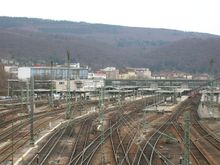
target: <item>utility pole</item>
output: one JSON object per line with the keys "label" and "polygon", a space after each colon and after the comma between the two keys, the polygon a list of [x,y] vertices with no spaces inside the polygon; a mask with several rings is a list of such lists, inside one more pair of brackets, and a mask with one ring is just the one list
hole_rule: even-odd
{"label": "utility pole", "polygon": [[118,103],[120,108],[122,104],[122,103],[121,100],[122,102],[121,98],[121,94],[122,96],[121,91],[121,87],[119,88],[118,97]]}
{"label": "utility pole", "polygon": [[174,87],[174,100],[173,101],[175,105],[177,102],[177,94],[176,87]]}
{"label": "utility pole", "polygon": [[29,86],[30,88],[29,78],[26,82],[26,103],[28,112],[30,115],[30,90]]}
{"label": "utility pole", "polygon": [[54,107],[53,92],[54,94],[53,87],[53,81],[54,77],[53,66],[53,61],[51,61],[50,75],[51,82],[50,87],[51,92],[50,90],[51,94],[50,101],[50,108],[53,109]]}
{"label": "utility pole", "polygon": [[11,139],[12,143],[12,156],[11,154],[12,158],[12,165],[14,164],[14,118],[12,121],[12,135]]}
{"label": "utility pole", "polygon": [[30,108],[31,112],[30,110],[30,136],[31,134],[30,144],[33,145],[34,143],[34,134],[33,130],[34,132],[33,127],[33,121],[34,107],[35,109],[34,103],[35,105],[34,100],[35,99],[34,96],[35,98],[34,93],[34,77],[32,74],[31,79],[31,90],[30,105],[31,110]]}
{"label": "utility pole", "polygon": [[70,54],[68,50],[67,53],[67,87],[66,91],[67,89],[66,102],[66,119],[70,119],[71,115],[72,115],[71,111],[70,96]]}
{"label": "utility pole", "polygon": [[155,106],[155,110],[157,111],[157,93],[155,92],[154,100],[155,104],[154,102]]}
{"label": "utility pole", "polygon": [[23,83],[21,83],[21,102],[22,106],[21,104],[22,109],[24,109],[24,94],[23,87]]}
{"label": "utility pole", "polygon": [[[101,165],[104,165],[105,164],[105,160],[104,145],[104,88],[103,86],[100,90],[99,97],[99,117],[101,132]],[[105,87],[105,82],[104,85]]]}
{"label": "utility pole", "polygon": [[7,96],[11,95],[10,94],[10,86],[9,79],[7,79]]}
{"label": "utility pole", "polygon": [[214,100],[213,102],[214,98],[213,84],[213,81],[211,81],[210,84],[210,96],[208,108],[209,109],[209,113],[210,117],[213,117],[214,113]]}
{"label": "utility pole", "polygon": [[143,120],[144,123],[143,124],[144,132],[146,132],[147,126],[147,120],[146,119],[147,115],[147,111],[146,113],[148,105],[148,101],[146,97],[144,100],[145,107],[144,110],[144,122]]}
{"label": "utility pole", "polygon": [[210,86],[210,95],[209,99],[210,98],[209,100],[208,109],[210,117],[213,117],[214,113],[213,115],[214,111],[213,113],[214,109],[214,100],[213,102],[214,98],[213,84],[214,86],[213,82],[214,83],[213,81],[214,79],[214,74],[213,67],[214,61],[212,58],[209,62],[210,72],[209,70],[210,74],[209,72],[210,76],[209,74]]}
{"label": "utility pole", "polygon": [[190,153],[190,115],[189,111],[188,111],[184,113],[184,150],[183,161],[183,165],[190,165],[190,161],[189,157]]}
{"label": "utility pole", "polygon": [[[29,114],[30,122],[30,144],[33,145],[34,143],[33,127],[33,119],[34,103],[34,80],[32,75],[31,78],[27,80],[26,84],[27,88],[27,94],[26,92],[27,96],[26,102],[27,104],[27,109]],[[31,94],[30,91],[30,85],[31,87]]]}

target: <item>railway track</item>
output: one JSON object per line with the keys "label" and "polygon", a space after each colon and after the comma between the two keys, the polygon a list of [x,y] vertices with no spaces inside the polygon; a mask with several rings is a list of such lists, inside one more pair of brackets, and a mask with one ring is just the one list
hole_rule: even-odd
{"label": "railway track", "polygon": [[[210,161],[204,154],[196,144],[190,139],[190,153],[195,160],[198,165],[211,165],[212,163]],[[175,128],[177,132],[183,140],[184,134],[184,130],[180,123],[175,122],[174,125]]]}
{"label": "railway track", "polygon": [[[137,134],[139,130],[136,128],[138,128],[137,124],[134,124],[134,125],[130,122],[133,120],[135,120],[134,115],[132,119],[127,117],[122,116],[122,125],[113,132],[112,133],[110,137],[111,144],[115,162],[117,164],[126,164],[130,165],[131,164],[132,156],[130,152],[132,145],[135,145],[135,137]],[[128,131],[127,132],[123,137],[121,134],[121,130],[120,130],[122,126],[127,127]],[[111,122],[110,120],[110,124],[111,126]]]}
{"label": "railway track", "polygon": [[186,108],[190,105],[190,101],[188,100],[186,100],[177,107],[175,112],[163,122],[159,128],[157,128],[147,141],[143,144],[140,144],[139,149],[136,153],[133,160],[132,165],[151,164],[149,165],[153,164],[154,156],[157,152],[156,151],[156,146],[161,136],[170,126],[172,122],[176,121],[185,109]]}
{"label": "railway track", "polygon": [[[25,145],[29,140],[30,131],[21,132],[18,132],[22,129],[29,125],[30,123],[29,119],[27,119],[27,120],[21,123],[15,124],[13,127],[13,129],[10,128],[2,132],[0,136],[1,141],[9,139],[13,136],[14,140],[13,143],[10,143],[5,146],[1,149],[0,154],[3,157],[0,157],[0,162],[2,162],[6,160],[12,155],[19,149]],[[35,132],[34,133],[34,137],[45,125],[46,122],[47,124],[52,120],[56,120],[59,118],[64,117],[64,114],[59,115],[59,114],[63,112],[64,108],[60,108],[54,111],[45,111],[37,113],[34,116],[34,128]],[[58,113],[59,116],[48,120],[46,117],[53,116],[53,115],[57,116]],[[41,123],[36,126],[35,122],[39,122]],[[12,147],[14,151],[10,152],[10,151]],[[94,104],[94,102],[89,103],[92,104]],[[30,115],[28,115],[24,117],[28,117]],[[44,119],[46,119],[45,121],[41,121]],[[29,129],[30,128],[26,129],[29,130]],[[9,122],[11,121],[6,121]]]}
{"label": "railway track", "polygon": [[[7,128],[7,129],[1,131],[0,136],[0,142],[7,140],[7,139],[12,136],[11,135],[16,133],[16,132],[29,125],[30,123],[29,119],[29,115],[25,115],[25,116],[18,117],[20,118],[15,121],[20,121],[18,120],[22,121],[18,123],[18,122],[13,125],[13,129],[12,130],[12,126]],[[50,116],[59,114],[64,112],[64,109],[59,109],[55,111],[45,111],[37,113],[34,114],[34,121],[36,121],[44,118]],[[15,122],[14,120],[11,120],[4,123],[5,124],[9,124],[9,123],[11,124]]]}
{"label": "railway track", "polygon": [[[86,119],[81,125],[81,126],[78,133],[73,147],[72,146],[72,151],[70,156],[69,158],[69,162],[71,162],[74,158],[77,155],[88,145],[88,141],[91,128],[92,124],[92,119]],[[81,158],[81,162],[83,159],[83,155]],[[80,160],[79,161],[80,163]]]}
{"label": "railway track", "polygon": [[[71,159],[77,154],[82,151],[85,146],[88,145],[88,140],[91,127],[92,120],[95,116],[88,116],[84,118],[83,117],[83,121],[81,120],[71,121],[71,120],[66,124],[52,133],[51,138],[48,139],[44,145],[40,148],[38,153],[30,160],[30,165],[35,164],[39,165],[40,164],[48,164],[51,162],[58,162],[60,161],[59,156],[60,158],[63,153],[65,157],[65,151],[67,146],[62,146],[62,144],[61,143],[65,141],[65,143],[68,138],[74,138],[75,140],[74,145],[72,149],[72,155],[68,154],[69,158],[70,159]],[[77,125],[79,124],[81,125],[79,130],[77,134],[75,132],[75,126]],[[56,157],[52,156],[56,154]],[[78,135],[77,136],[77,137],[74,136]],[[50,150],[47,149],[50,148]],[[60,136],[57,135],[59,134]]]}
{"label": "railway track", "polygon": [[[87,165],[91,163],[93,160],[95,154],[97,154],[103,143],[105,141],[109,138],[113,132],[123,124],[123,117],[119,115],[114,115],[115,119],[114,118],[114,122],[111,122],[111,126],[104,130],[103,134],[101,134],[94,139],[94,140],[90,142],[90,144],[86,146],[83,150],[83,151],[74,157],[74,159],[69,162],[68,165],[77,164],[83,164]],[[131,104],[129,105],[129,109],[131,109],[134,111],[126,112],[123,114],[126,116],[131,116],[139,110],[140,110],[140,107],[143,107],[140,104],[141,101],[138,101],[139,105]],[[126,105],[124,106],[128,108],[128,105]],[[136,108],[133,107],[137,106],[136,107]],[[84,157],[84,159],[81,158]]]}
{"label": "railway track", "polygon": [[25,112],[25,109],[19,107],[19,108],[8,109],[8,108],[4,110],[1,110],[0,113],[1,111],[0,115],[0,118],[3,118],[9,115],[22,112]]}
{"label": "railway track", "polygon": [[[143,101],[140,100],[133,103],[123,105],[123,110],[119,110],[119,112],[114,114],[115,119],[110,119],[109,123],[110,126],[105,129],[102,134],[100,133],[91,140],[90,137],[91,128],[93,121],[93,119],[86,117],[80,120],[81,125],[78,132],[74,133],[73,126],[66,126],[61,129],[57,129],[52,135],[51,137],[40,150],[37,155],[35,155],[29,164],[47,164],[52,157],[54,151],[66,133],[70,137],[74,137],[74,142],[72,147],[72,151],[69,156],[68,165],[75,165],[79,164],[88,165],[95,161],[94,160],[95,156],[100,154],[100,151],[103,144],[105,142],[109,139],[111,143],[115,163],[121,165],[131,165],[154,164],[155,154],[158,154],[156,146],[162,134],[173,124],[176,130],[181,137],[183,137],[184,131],[182,125],[178,122],[179,118],[185,110],[193,109],[192,101],[188,99],[183,103],[179,106],[177,110],[158,127],[156,129],[154,133],[152,133],[148,140],[142,143],[138,147],[133,144],[135,144],[134,140],[138,133],[138,125],[134,124],[136,118],[134,114],[139,110],[143,108]],[[216,147],[217,150],[220,150],[220,143],[217,138],[202,125],[198,120],[198,116],[192,110],[192,117],[196,121],[193,121],[193,127],[197,130],[199,134],[211,144]],[[196,163],[200,165],[208,165],[213,163],[205,156],[203,151],[198,147],[195,141],[191,140],[191,156],[194,158]],[[127,127],[129,132],[122,134],[121,129],[123,127]],[[113,111],[119,108],[115,107],[110,110]],[[16,147],[15,143],[14,145],[15,149]]]}
{"label": "railway track", "polygon": [[[191,136],[190,139],[190,153],[192,157],[196,163],[196,164],[201,165],[209,165],[213,164],[209,157],[202,151],[200,146],[191,139]],[[180,113],[180,114],[184,112],[185,111],[189,111],[190,109],[192,114],[193,113],[195,113],[191,110],[194,109],[195,110],[198,103],[198,97],[194,98],[188,99],[188,103],[183,107],[180,109],[182,109]],[[178,121],[178,117],[176,117],[174,121],[172,123],[177,133],[178,133],[182,140],[183,142],[184,136],[184,130],[182,124]]]}
{"label": "railway track", "polygon": [[[83,164],[89,164],[89,162],[91,162],[93,157],[96,153],[97,151],[100,147],[102,143],[101,140],[102,139],[106,140],[110,135],[112,131],[113,131],[122,124],[123,124],[123,120],[121,118],[119,121],[115,123],[112,127],[105,130],[103,134],[103,137],[99,135],[98,135],[89,145],[87,141],[88,141],[89,137],[88,135],[85,135],[85,139],[82,141],[85,141],[85,144],[80,148],[83,149],[83,153],[82,151],[78,153],[73,155],[71,161],[69,161],[69,164],[75,164],[83,162]],[[45,159],[44,156],[41,155],[40,157],[42,157],[41,160],[35,158],[34,162],[39,161],[37,162],[42,162],[42,164],[43,164],[48,161],[49,158],[50,160],[50,156],[53,152],[53,151],[59,143],[60,139],[62,139],[63,135],[63,133],[61,137],[61,133],[54,135],[55,136],[57,137],[53,140],[48,142],[46,146],[52,149],[52,150],[49,151]],[[143,108],[142,101],[139,100],[135,102],[137,103],[132,103],[128,105],[125,105],[126,108],[134,110],[134,112]],[[126,112],[126,115],[129,115],[133,113],[132,111],[130,112]],[[53,115],[51,113],[56,113],[58,112],[52,111],[51,110],[49,115]],[[10,130],[7,136],[9,137],[12,133]],[[126,148],[124,149],[129,148],[129,146],[128,144]],[[65,130],[64,134],[68,134]],[[43,153],[45,149],[42,149],[42,151]],[[86,118],[82,119],[80,120],[85,120]],[[27,141],[22,144],[24,145]],[[38,119],[36,118],[38,121],[39,119],[38,117]],[[12,154],[11,152],[9,155]],[[79,144],[81,144],[80,141]],[[117,108],[112,108],[115,109]],[[26,140],[25,138],[24,141]],[[14,147],[15,149],[15,144]],[[39,157],[39,153],[38,156]]]}
{"label": "railway track", "polygon": [[[109,138],[114,131],[115,133],[117,129],[123,125],[124,121],[124,119],[130,116],[130,118],[133,118],[132,114],[133,115],[139,110],[143,109],[143,108],[145,105],[145,101],[141,100],[139,100],[133,103],[127,104],[126,104],[122,106],[125,111],[120,112],[121,114],[124,113],[124,115],[115,115],[117,119],[116,120],[115,122],[111,122],[111,126],[104,131],[103,136],[102,138],[100,134],[95,140],[90,143],[90,145],[85,148],[84,147],[83,154],[85,155],[84,158],[83,163],[82,162],[80,163],[85,164],[87,165],[91,163],[93,161],[94,155],[96,155],[100,149],[103,142],[101,141],[102,139],[105,141]],[[75,159],[68,163],[71,164],[77,164],[81,162],[79,162],[78,161],[80,156],[82,156],[82,154],[80,155],[78,155]],[[122,148],[124,148],[124,154],[128,155],[128,151],[125,151],[125,147],[121,145]],[[153,103],[153,99],[151,97],[149,103]],[[116,151],[114,151],[112,152],[116,153]],[[133,111],[129,111],[129,109],[131,110]],[[126,159],[128,160],[128,156]],[[128,145],[127,148],[129,148]]]}
{"label": "railway track", "polygon": [[[29,120],[29,114],[21,116],[20,116],[0,123],[1,127],[6,127],[4,126],[12,125],[12,123],[14,123],[13,125],[14,129],[13,129],[10,127],[7,128],[3,130],[1,130],[0,137],[0,142],[4,141],[5,140],[12,135],[12,134],[28,125],[29,125],[30,121]],[[34,114],[34,121],[42,119],[42,118],[54,115],[59,114],[63,112],[64,112],[64,108],[58,108],[51,111],[46,110],[41,112],[35,113]],[[98,103],[98,101],[89,101],[85,103],[86,106],[97,105]],[[76,103],[76,106],[80,105],[78,104],[80,103]],[[10,114],[14,112],[12,111],[11,111]],[[22,122],[19,122],[20,121]]]}
{"label": "railway track", "polygon": [[220,149],[220,142],[216,134],[208,130],[201,122],[200,124],[199,117],[197,111],[196,111],[198,107],[194,107],[191,109],[191,121],[192,125],[191,134],[194,140],[193,139],[193,143],[198,146],[203,154],[208,156],[206,156],[209,161],[210,164],[216,164],[216,165],[220,163],[219,153]]}
{"label": "railway track", "polygon": [[[29,114],[25,114],[25,115],[20,116],[10,119],[6,121],[4,121],[0,123],[1,125],[1,127],[5,127],[13,122],[13,123],[17,123],[15,122],[20,121],[26,119],[30,117]],[[61,108],[58,108],[60,109],[57,109],[53,111],[49,111],[47,110],[35,113],[34,114],[34,118],[36,115],[36,117],[42,114],[47,114],[52,113],[53,115],[53,112],[57,111],[61,111],[65,109]],[[10,114],[12,114],[15,112],[11,111]]]}
{"label": "railway track", "polygon": [[155,153],[155,149],[156,145],[159,140],[161,136],[161,133],[159,132],[165,132],[165,131],[168,127],[167,122],[168,124],[168,121],[164,123],[160,128],[156,130],[153,134],[143,146],[141,145],[133,160],[132,165],[151,164],[153,164],[153,157]]}
{"label": "railway track", "polygon": [[41,148],[35,156],[29,161],[28,165],[41,165],[45,164],[48,159],[50,155],[53,151],[54,149],[57,145],[60,140],[63,136],[65,132],[67,127],[63,129],[59,129],[55,130],[55,131],[50,137],[47,141]]}
{"label": "railway track", "polygon": [[[104,143],[101,140],[103,139],[104,141],[110,136],[112,131],[116,131],[114,130],[120,125],[121,121],[122,120],[117,120],[119,121],[115,123],[110,127],[103,132],[103,135],[101,134],[92,141],[91,141],[89,145],[88,145],[77,155],[67,164],[70,165],[75,165],[80,164],[87,165],[91,163],[93,157],[98,150],[101,146]],[[85,159],[82,159],[83,158]]]}
{"label": "railway track", "polygon": [[220,141],[216,135],[214,135],[216,134],[210,131],[202,124],[198,121],[199,119],[199,117],[197,113],[195,112],[197,111],[192,111],[191,116],[192,121],[192,125],[197,131],[197,132],[202,136],[200,137],[205,139],[211,144],[218,150],[220,151]]}
{"label": "railway track", "polygon": [[[121,108],[119,111],[122,122],[121,126],[119,127],[114,131],[112,133],[110,137],[111,144],[114,157],[115,164],[126,164],[130,165],[133,159],[133,153],[131,152],[135,152],[136,148],[137,148],[135,143],[136,138],[135,138],[138,133],[140,132],[139,127],[140,127],[140,123],[138,120],[138,113],[130,112],[132,113],[128,115],[124,115],[122,112],[126,110]],[[141,104],[144,105],[145,105],[146,101],[145,101]],[[111,126],[112,121],[110,120],[109,122]],[[127,130],[128,131],[123,131],[123,130]]]}
{"label": "railway track", "polygon": [[[27,131],[25,132],[19,133],[12,135],[14,140],[9,142],[9,143],[2,148],[1,147],[0,154],[0,163],[4,162],[6,160],[12,155],[19,149],[25,145],[30,139],[29,137],[30,133],[31,132]],[[47,119],[43,121],[39,121],[41,122],[35,124],[34,126],[35,132],[34,131],[34,136],[37,135],[38,131],[45,127],[49,122],[49,121],[53,120],[57,120],[57,119],[61,118],[61,116],[57,116],[49,120]],[[63,117],[65,116],[63,115],[62,115]]]}
{"label": "railway track", "polygon": [[[118,137],[118,140],[116,138],[116,141],[119,141],[118,144],[118,145],[112,146],[114,155],[116,161],[117,163],[117,153],[119,150],[122,151],[122,152],[124,156],[122,156],[121,163],[126,162],[129,164],[131,164],[128,156],[129,150],[131,147],[132,143],[134,139],[134,135],[127,136],[127,139],[130,143],[125,144],[123,142],[126,138],[122,138],[119,133],[119,128],[123,125],[130,125],[131,120],[135,119],[135,113],[136,115],[138,111],[142,110],[145,106],[145,101],[143,100],[139,100],[135,102],[130,104],[126,104],[121,107],[118,114],[114,115],[114,120],[109,122],[111,123],[111,124],[109,128],[105,130],[103,137],[104,141],[105,141],[109,138],[111,138],[112,133],[116,133]],[[101,147],[102,143],[101,141],[100,143],[101,137],[99,137],[100,139],[96,142],[100,142],[96,145],[95,149],[91,150],[93,151],[91,154],[87,155],[85,161],[82,163],[88,165],[92,160],[95,154],[97,154],[99,148]],[[153,103],[153,99],[151,97],[149,103]],[[76,162],[72,164],[77,164]],[[112,138],[114,136],[113,134]]]}

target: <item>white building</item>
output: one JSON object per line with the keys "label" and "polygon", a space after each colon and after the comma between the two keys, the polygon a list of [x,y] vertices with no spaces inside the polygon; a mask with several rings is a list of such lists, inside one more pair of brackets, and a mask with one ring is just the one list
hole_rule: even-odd
{"label": "white building", "polygon": [[13,74],[16,78],[18,75],[18,66],[4,66],[5,73],[6,72],[10,74]]}
{"label": "white building", "polygon": [[145,78],[152,78],[151,75],[151,70],[150,72],[149,68],[127,68],[127,70],[132,71],[134,71],[136,76],[136,78],[140,79]]}
{"label": "white building", "polygon": [[33,67],[22,67],[18,68],[18,79],[27,79],[31,77],[32,76],[36,77],[39,79],[48,79],[63,80],[67,79],[67,75],[69,71],[70,80],[81,79],[87,79],[88,77],[88,68],[86,68],[78,67],[78,64],[77,67],[76,67],[71,66],[68,71],[68,67],[61,66],[57,66],[52,68],[47,66]]}
{"label": "white building", "polygon": [[187,79],[193,79],[193,76],[191,75],[184,75],[184,78]]}
{"label": "white building", "polygon": [[22,67],[18,68],[18,79],[26,80],[27,79],[31,77],[31,71],[30,67]]}
{"label": "white building", "polygon": [[119,77],[119,70],[114,67],[107,67],[103,69],[100,70],[106,74],[106,78],[109,79],[118,79]]}
{"label": "white building", "polygon": [[149,68],[134,68],[135,71],[138,78],[151,78],[151,70],[150,72]]}

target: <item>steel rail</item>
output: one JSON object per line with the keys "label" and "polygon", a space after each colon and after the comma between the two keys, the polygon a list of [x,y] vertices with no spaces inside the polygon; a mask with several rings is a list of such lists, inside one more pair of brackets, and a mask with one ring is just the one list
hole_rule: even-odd
{"label": "steel rail", "polygon": [[[192,123],[192,125],[196,130],[202,137],[200,137],[205,139],[211,144],[218,150],[220,150],[220,141],[213,132],[209,131],[203,124],[198,121],[198,114],[195,112],[193,110],[191,115],[193,120]],[[197,140],[199,140],[198,138]]]}
{"label": "steel rail", "polygon": [[[29,138],[27,137],[30,133],[31,132],[27,132],[23,135],[22,135],[21,139],[20,139],[13,141],[13,144],[11,143],[6,146],[2,149],[1,149],[0,153],[1,157],[3,154],[4,156],[0,158],[0,163],[6,160],[19,149],[25,145],[29,140]],[[48,122],[48,120],[45,121],[36,126],[36,128],[41,129],[41,126]],[[12,144],[14,149],[12,152],[5,154],[6,151],[11,149],[12,148]],[[54,118],[51,120],[55,120],[61,117],[62,116],[59,116]],[[33,134],[35,135],[38,133],[36,132]]]}
{"label": "steel rail", "polygon": [[[71,153],[71,155],[68,162],[71,162],[74,158],[74,156],[78,154],[80,150],[81,151],[87,146],[87,142],[89,137],[90,130],[92,125],[92,119],[87,118],[82,124],[78,133],[77,136],[73,149]],[[83,156],[80,158],[83,159]]]}
{"label": "steel rail", "polygon": [[35,155],[30,161],[28,165],[32,165],[35,164],[39,165],[40,163],[40,165],[45,164],[45,163],[48,159],[52,152],[56,147],[58,143],[61,139],[69,126],[71,126],[71,123],[69,122],[65,125],[66,124],[60,125],[62,126],[58,129],[55,129],[51,136],[50,137],[46,142],[40,149],[38,153],[36,154]]}
{"label": "steel rail", "polygon": [[[206,165],[204,164],[210,165],[213,163],[211,162],[210,161],[203,153],[197,145],[190,139],[191,146],[190,151],[191,154],[195,156],[199,163],[199,165]],[[176,126],[177,130],[182,137],[184,137],[183,132],[184,134],[184,130],[183,127],[178,124],[174,125]]]}
{"label": "steel rail", "polygon": [[[0,133],[0,141],[2,141],[6,139],[14,133],[21,129],[30,124],[29,118],[27,118],[30,115],[26,116],[26,119],[26,120],[21,123],[18,123],[13,126],[14,128],[12,131],[11,127],[8,128]],[[55,115],[59,114],[63,112],[62,110],[58,110],[60,111],[56,111],[40,113],[35,114],[34,121],[36,121],[44,118],[55,114]]]}
{"label": "steel rail", "polygon": [[172,121],[176,120],[184,109],[184,107],[187,107],[189,103],[189,101],[185,100],[187,101],[183,102],[187,104],[180,103],[179,108],[182,104],[184,106],[176,110],[176,112],[171,115],[166,121],[162,123],[160,127],[153,133],[144,145],[143,148],[140,144],[140,148],[136,153],[133,163],[132,163],[133,165],[146,163],[147,164],[152,165],[153,161],[153,157],[155,152],[155,148],[157,143],[159,140],[161,136],[161,132],[164,133],[169,126]]}

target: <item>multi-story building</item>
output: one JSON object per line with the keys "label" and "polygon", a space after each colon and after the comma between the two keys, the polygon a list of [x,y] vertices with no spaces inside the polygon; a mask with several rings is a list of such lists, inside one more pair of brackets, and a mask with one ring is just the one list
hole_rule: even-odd
{"label": "multi-story building", "polygon": [[104,72],[98,71],[100,72],[92,73],[88,73],[88,79],[106,79],[106,74]]}
{"label": "multi-story building", "polygon": [[149,68],[134,68],[135,72],[136,72],[137,78],[151,78],[151,70],[150,72]]}
{"label": "multi-story building", "polygon": [[101,70],[106,74],[106,78],[109,79],[118,79],[119,77],[119,70],[114,67],[108,67]]}
{"label": "multi-story building", "polygon": [[134,70],[126,69],[127,70],[122,70],[120,73],[120,77],[118,78],[123,79],[136,79],[137,75],[136,77],[136,74]]}
{"label": "multi-story building", "polygon": [[18,78],[21,79],[27,79],[31,77],[32,76],[37,79],[48,79],[59,80],[63,80],[67,79],[67,75],[69,71],[69,76],[70,80],[83,79],[87,79],[88,77],[88,68],[77,67],[73,67],[71,66],[68,70],[68,67],[64,66],[49,67],[45,66],[41,66],[37,67],[22,67],[18,68]]}
{"label": "multi-story building", "polygon": [[151,78],[151,71],[147,68],[127,68],[123,70],[121,70],[120,75],[120,79],[140,79]]}
{"label": "multi-story building", "polygon": [[14,66],[9,66],[5,65],[4,68],[5,72],[7,72],[8,73],[10,78],[17,78],[18,74],[18,66],[12,65]]}

